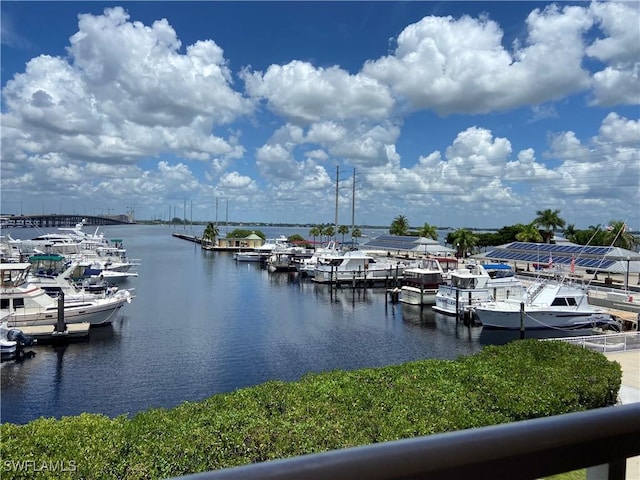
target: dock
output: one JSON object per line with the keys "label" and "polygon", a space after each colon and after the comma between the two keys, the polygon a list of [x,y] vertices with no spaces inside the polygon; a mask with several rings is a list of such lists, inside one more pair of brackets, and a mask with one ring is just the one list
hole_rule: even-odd
{"label": "dock", "polygon": [[192,242],[200,244],[202,243],[202,241],[201,237],[184,233],[173,232],[175,233],[172,233],[172,236],[178,238]]}
{"label": "dock", "polygon": [[46,343],[65,342],[82,340],[88,338],[89,335],[90,325],[87,321],[80,323],[75,323],[67,324],[64,331],[56,331],[56,325],[29,326],[17,327],[23,334],[33,338],[39,343]]}
{"label": "dock", "polygon": [[[618,362],[622,370],[622,380],[618,396],[620,404],[626,404],[640,402],[640,348],[619,352],[609,352],[605,353],[608,360]],[[627,458],[625,480],[633,480],[640,479],[640,456]]]}

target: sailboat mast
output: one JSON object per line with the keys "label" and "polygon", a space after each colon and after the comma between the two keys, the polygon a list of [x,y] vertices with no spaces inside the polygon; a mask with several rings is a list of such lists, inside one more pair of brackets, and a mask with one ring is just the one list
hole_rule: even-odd
{"label": "sailboat mast", "polygon": [[351,225],[352,239],[353,241],[353,233],[355,226],[355,188],[356,174],[356,170],[354,167],[353,171],[352,190],[352,221]]}
{"label": "sailboat mast", "polygon": [[339,166],[336,166],[336,183],[335,204],[335,222],[334,237],[334,241],[335,241],[337,237],[338,223],[338,209],[339,187]]}

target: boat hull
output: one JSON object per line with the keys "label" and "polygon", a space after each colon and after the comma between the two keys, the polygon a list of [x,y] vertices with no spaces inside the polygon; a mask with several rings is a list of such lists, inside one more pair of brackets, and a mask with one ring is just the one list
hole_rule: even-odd
{"label": "boat hull", "polygon": [[15,358],[17,354],[17,342],[9,341],[4,341],[4,340],[0,342],[0,357],[4,360],[9,360]]}
{"label": "boat hull", "polygon": [[[88,309],[77,310],[65,308],[64,321],[67,324],[80,323],[88,323],[92,325],[106,325],[115,320],[117,313],[123,304],[95,307]],[[57,311],[53,310],[36,313],[29,313],[13,315],[7,320],[9,326],[15,328],[30,326],[57,325]]]}
{"label": "boat hull", "polygon": [[234,259],[239,262],[261,262],[264,256],[265,255],[260,253],[254,252],[238,252],[234,254]]}
{"label": "boat hull", "polygon": [[401,278],[402,272],[397,275],[394,268],[360,270],[334,270],[322,268],[315,268],[312,281],[320,283],[347,283],[351,282],[364,283],[382,283],[395,280]]}
{"label": "boat hull", "polygon": [[[79,323],[88,323],[92,325],[106,325],[110,323],[115,319],[120,308],[126,303],[130,302],[131,297],[128,291],[122,291],[117,292],[110,298],[80,303],[73,301],[64,304],[64,322],[68,324]],[[25,308],[23,311],[17,310],[8,315],[6,319],[8,327],[17,328],[28,326],[33,326],[56,325],[58,321],[58,307],[53,305],[45,308]]]}
{"label": "boat hull", "polygon": [[432,309],[437,312],[447,315],[455,316],[457,312],[461,312],[468,309],[469,306],[492,300],[492,293],[487,289],[459,289],[449,286],[441,286],[435,296],[435,303]]}
{"label": "boat hull", "polygon": [[[531,330],[570,329],[589,328],[599,326],[613,324],[612,316],[603,312],[599,312],[580,310],[555,310],[525,307],[524,314],[524,329]],[[477,307],[473,308],[476,317],[483,327],[489,329],[516,330],[521,329],[522,317],[519,306],[515,306],[509,310],[499,310],[486,307]]]}
{"label": "boat hull", "polygon": [[402,303],[413,305],[435,305],[436,299],[437,289],[422,289],[418,287],[404,286],[400,288],[399,301]]}

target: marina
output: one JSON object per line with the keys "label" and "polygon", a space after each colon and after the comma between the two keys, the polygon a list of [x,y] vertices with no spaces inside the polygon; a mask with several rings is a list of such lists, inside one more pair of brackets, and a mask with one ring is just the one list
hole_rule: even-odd
{"label": "marina", "polygon": [[[520,337],[517,331],[495,331],[466,326],[452,317],[434,312],[429,307],[388,302],[384,286],[367,288],[318,283],[296,271],[270,271],[260,262],[236,262],[231,251],[205,250],[200,244],[175,237],[170,227],[149,225],[104,226],[107,235],[125,239],[129,254],[141,259],[137,277],[128,280],[125,288],[135,290],[135,300],[125,306],[108,325],[90,328],[86,341],[57,344],[40,344],[24,349],[32,354],[19,360],[2,362],[1,378],[2,400],[1,421],[21,424],[42,416],[55,418],[89,412],[110,416],[131,415],[152,408],[167,408],[272,380],[294,381],[310,373],[342,369],[372,368],[426,358],[452,359],[477,352],[486,345],[506,343]],[[307,233],[304,229],[269,227],[263,231],[270,238]],[[525,333],[536,338],[575,336],[579,333],[561,331]],[[36,232],[25,229],[24,238],[32,238]]]}

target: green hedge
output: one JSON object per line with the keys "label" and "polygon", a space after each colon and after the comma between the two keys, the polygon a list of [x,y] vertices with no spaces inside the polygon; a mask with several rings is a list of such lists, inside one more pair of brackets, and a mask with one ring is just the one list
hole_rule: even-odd
{"label": "green hedge", "polygon": [[608,361],[604,355],[564,343],[523,340],[500,346],[485,347],[480,353],[455,360],[425,360],[382,368],[309,374],[297,382],[287,383],[275,381],[225,394],[216,395],[200,402],[187,402],[171,409],[153,409],[128,418],[124,416],[111,419],[101,415],[87,414],[58,420],[41,418],[24,425],[4,424],[0,425],[2,478],[39,478],[132,479],[163,478],[322,451],[596,408],[614,404],[622,380],[619,363]]}

